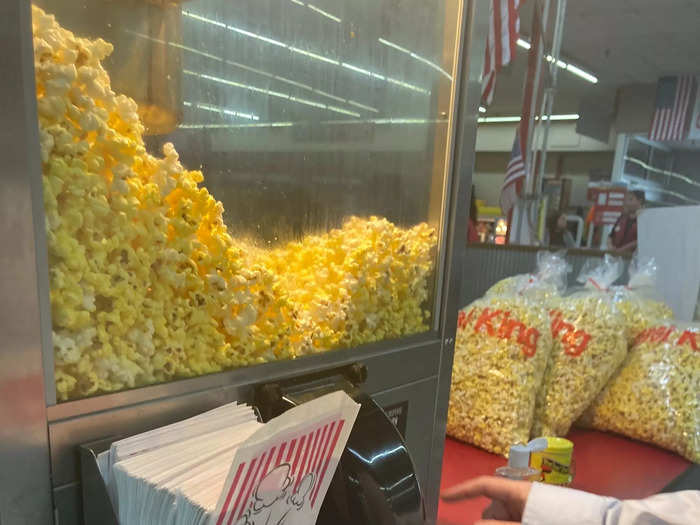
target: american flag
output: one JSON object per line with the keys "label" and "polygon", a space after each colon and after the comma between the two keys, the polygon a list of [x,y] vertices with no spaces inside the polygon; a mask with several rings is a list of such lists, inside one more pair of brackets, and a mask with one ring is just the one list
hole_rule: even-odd
{"label": "american flag", "polygon": [[696,76],[685,75],[687,76],[675,76],[663,77],[658,80],[654,114],[649,135],[649,139],[662,141],[675,140],[685,140],[687,133],[687,123],[693,108],[692,103],[694,94],[697,88]]}
{"label": "american flag", "polygon": [[495,87],[496,75],[502,67],[508,64],[515,53],[516,45],[519,35],[519,27],[520,23],[518,9],[525,0],[492,0],[490,7],[490,23],[486,46],[486,53],[482,81],[482,104],[488,105],[492,100]]}
{"label": "american flag", "polygon": [[542,79],[539,86],[535,86],[535,75],[538,62],[542,60],[543,43],[540,4],[536,3],[534,12],[531,47],[529,53],[527,74],[523,91],[523,104],[520,122],[517,128],[510,159],[506,168],[506,175],[501,189],[500,204],[502,211],[508,216],[522,192],[527,175],[526,154],[529,143],[530,129],[530,117],[534,106],[535,111],[540,105],[542,90]]}
{"label": "american flag", "polygon": [[500,200],[500,207],[507,216],[515,205],[522,192],[522,188],[526,177],[525,159],[521,145],[521,139],[520,134],[521,126],[518,126],[512,149],[511,157],[506,169],[506,175],[501,189]]}

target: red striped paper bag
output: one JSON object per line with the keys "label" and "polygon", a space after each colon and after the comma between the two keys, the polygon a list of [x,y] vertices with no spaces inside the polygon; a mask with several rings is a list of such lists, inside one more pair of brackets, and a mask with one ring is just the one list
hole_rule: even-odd
{"label": "red striped paper bag", "polygon": [[316,399],[294,408],[271,420],[244,443],[236,453],[214,513],[210,518],[209,525],[224,525],[315,524],[320,508],[360,408],[346,393],[339,391]]}

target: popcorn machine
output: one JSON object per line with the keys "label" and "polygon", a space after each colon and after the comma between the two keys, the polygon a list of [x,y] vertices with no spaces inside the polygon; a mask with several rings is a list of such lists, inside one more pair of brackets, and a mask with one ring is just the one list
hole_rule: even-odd
{"label": "popcorn machine", "polygon": [[1,92],[3,144],[7,146],[0,193],[0,238],[4,271],[0,280],[3,438],[0,515],[4,523],[83,523],[79,445],[156,427],[233,400],[252,403],[256,386],[361,362],[368,374],[362,389],[395,417],[424,490],[428,520],[435,520],[467,214],[487,16],[484,4],[465,0],[316,0],[173,1],[121,0],[11,0],[2,4],[4,58]]}

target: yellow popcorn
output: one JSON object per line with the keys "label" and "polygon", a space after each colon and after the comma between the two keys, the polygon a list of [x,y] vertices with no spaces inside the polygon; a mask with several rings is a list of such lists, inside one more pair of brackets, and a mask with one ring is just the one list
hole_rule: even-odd
{"label": "yellow popcorn", "polygon": [[429,310],[427,303],[436,245],[435,230],[424,224],[404,230],[381,218],[350,218],[342,229],[307,238],[270,252],[255,249],[251,244],[232,238],[223,221],[223,206],[201,185],[203,173],[184,169],[172,144],[164,144],[161,159],[146,152],[137,104],[126,96],[114,93],[102,62],[113,50],[107,41],[80,38],[60,26],[52,15],[32,6],[34,52],[50,280],[57,398],[63,400],[207,373],[428,330]]}
{"label": "yellow popcorn", "polygon": [[627,339],[624,318],[606,294],[594,292],[590,293],[584,292],[559,300],[550,312],[553,343],[552,356],[547,368],[542,387],[538,395],[533,436],[563,436],[567,434],[574,421],[580,416],[602,389],[624,359],[627,351]]}
{"label": "yellow popcorn", "polygon": [[658,320],[673,319],[673,310],[661,301],[657,300],[656,281],[657,267],[653,257],[645,257],[637,255],[630,261],[629,272],[630,277],[627,286],[613,287],[614,294],[618,309],[623,313],[626,322],[630,347],[634,342],[638,335]]}
{"label": "yellow popcorn", "polygon": [[621,369],[598,397],[584,418],[599,430],[612,431],[674,451],[693,462],[700,463],[700,325],[675,325],[670,322],[660,322],[646,329],[638,335]]}
{"label": "yellow popcorn", "polygon": [[299,354],[316,352],[337,347],[346,347],[428,330],[430,311],[426,303],[429,293],[429,278],[433,270],[436,241],[435,230],[423,223],[409,229],[399,228],[385,219],[374,217],[367,219],[352,217],[340,228],[321,235],[310,236],[267,254],[263,259],[266,267],[279,278],[279,284],[296,308],[298,332],[295,337],[295,351]]}
{"label": "yellow popcorn", "polygon": [[656,320],[673,319],[673,312],[671,308],[663,302],[644,297],[629,290],[623,290],[616,293],[617,301],[616,305],[623,315],[627,329],[629,343],[632,344],[639,334],[651,326]]}
{"label": "yellow popcorn", "polygon": [[536,397],[551,350],[552,342],[547,313],[521,297],[488,297],[476,301],[459,312],[452,382],[448,415],[447,434],[498,454],[506,455],[511,444],[526,443],[529,439]]}

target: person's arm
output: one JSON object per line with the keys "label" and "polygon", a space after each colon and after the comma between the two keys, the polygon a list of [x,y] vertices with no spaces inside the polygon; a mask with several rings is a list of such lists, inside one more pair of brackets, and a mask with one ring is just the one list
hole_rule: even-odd
{"label": "person's arm", "polygon": [[448,501],[485,496],[492,500],[491,505],[484,511],[483,520],[477,523],[483,525],[633,525],[695,525],[700,514],[700,491],[686,491],[659,495],[640,500],[621,501],[613,498],[599,496],[576,490],[548,485],[490,477],[481,477],[466,482],[444,492],[441,497]]}
{"label": "person's arm", "polygon": [[535,483],[531,490],[523,512],[522,525],[642,525],[650,524],[689,525],[696,523],[700,514],[700,491],[686,491],[652,496],[646,499],[621,501],[613,498],[599,496],[581,491]]}

